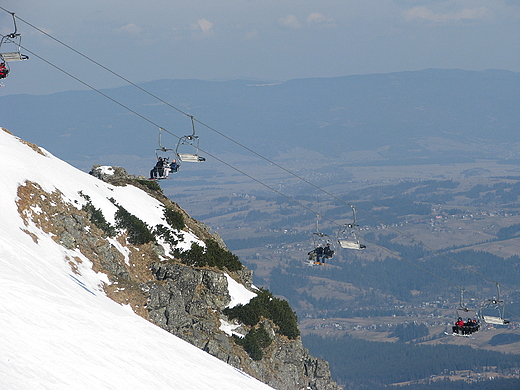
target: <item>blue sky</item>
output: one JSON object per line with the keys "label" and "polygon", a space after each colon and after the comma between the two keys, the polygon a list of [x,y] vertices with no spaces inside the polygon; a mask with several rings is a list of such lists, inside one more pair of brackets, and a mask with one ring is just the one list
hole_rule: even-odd
{"label": "blue sky", "polygon": [[[187,1],[165,0],[92,0],[88,1],[52,0],[3,0],[1,6],[15,13],[22,19],[38,27],[125,77],[137,82],[161,79],[200,79],[211,80],[245,78],[278,81],[298,78],[343,76],[347,75],[419,70],[426,68],[455,68],[468,70],[503,69],[520,72],[520,0],[355,0],[282,0],[193,0]],[[123,82],[46,37],[20,20],[19,31],[23,33],[23,45],[31,51],[97,88],[119,86]],[[33,55],[28,62],[11,64],[12,72],[0,94],[24,93],[42,94],[71,89],[86,89],[83,85],[51,67]],[[12,29],[9,15],[2,11],[0,15],[0,32],[5,35]]]}

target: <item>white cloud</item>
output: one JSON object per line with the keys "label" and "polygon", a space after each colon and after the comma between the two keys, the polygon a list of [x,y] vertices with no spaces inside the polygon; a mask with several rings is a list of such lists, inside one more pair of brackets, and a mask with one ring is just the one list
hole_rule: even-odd
{"label": "white cloud", "polygon": [[309,14],[307,18],[307,20],[308,24],[312,25],[333,26],[335,23],[334,19],[326,17],[326,16],[320,13],[314,12],[310,14]]}
{"label": "white cloud", "polygon": [[282,27],[298,29],[299,28],[318,26],[319,27],[330,27],[335,25],[334,19],[326,17],[323,13],[313,12],[308,15],[303,21],[300,21],[297,16],[291,14],[279,19],[279,23]]}
{"label": "white cloud", "polygon": [[213,23],[204,18],[203,19],[199,19],[197,22],[198,25],[205,35],[206,34],[213,32],[211,30],[214,25]]}
{"label": "white cloud", "polygon": [[300,28],[301,24],[297,17],[294,15],[287,15],[286,17],[282,18],[279,19],[279,24],[284,27],[295,28]]}
{"label": "white cloud", "polygon": [[141,28],[136,25],[131,23],[132,24],[127,24],[127,25],[117,29],[117,32],[133,34],[139,34],[142,30]]}
{"label": "white cloud", "polygon": [[420,19],[427,20],[435,22],[447,22],[454,21],[467,20],[482,19],[489,13],[489,9],[485,8],[464,9],[458,12],[452,13],[437,13],[431,10],[426,7],[414,7],[404,12],[404,16],[408,19]]}
{"label": "white cloud", "polygon": [[202,18],[193,23],[190,24],[189,28],[192,32],[192,37],[196,39],[202,39],[214,36],[213,28],[214,24],[206,19]]}
{"label": "white cloud", "polygon": [[321,23],[324,21],[326,21],[326,19],[324,15],[320,13],[315,12],[308,15],[307,20],[310,23]]}

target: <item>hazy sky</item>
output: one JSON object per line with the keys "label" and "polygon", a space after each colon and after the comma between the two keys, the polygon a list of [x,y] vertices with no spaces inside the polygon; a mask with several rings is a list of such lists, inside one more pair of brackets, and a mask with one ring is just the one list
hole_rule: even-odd
{"label": "hazy sky", "polygon": [[[161,79],[223,79],[250,78],[266,80],[286,80],[295,78],[326,77],[413,70],[428,68],[456,68],[468,70],[496,68],[520,72],[520,0],[322,0],[318,1],[300,0],[185,0],[88,0],[2,0],[1,6],[127,78],[137,82]],[[29,50],[98,88],[122,85],[121,81],[51,40],[19,20],[19,31],[23,33],[23,45]],[[28,62],[11,64],[12,73],[0,94],[23,93],[39,94],[71,89],[85,89],[82,85],[32,55]],[[5,35],[12,29],[10,15],[0,10],[0,32]]]}

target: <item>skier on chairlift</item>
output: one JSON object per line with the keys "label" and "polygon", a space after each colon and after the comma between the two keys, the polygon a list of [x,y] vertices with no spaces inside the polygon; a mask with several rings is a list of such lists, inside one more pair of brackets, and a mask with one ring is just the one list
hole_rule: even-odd
{"label": "skier on chairlift", "polygon": [[172,172],[177,172],[179,168],[179,164],[178,164],[176,159],[173,159],[171,163],[170,164],[170,168]]}
{"label": "skier on chairlift", "polygon": [[332,258],[334,254],[334,250],[332,250],[329,243],[328,242],[323,250],[323,262],[324,264],[324,260],[327,259]]}
{"label": "skier on chairlift", "polygon": [[158,160],[154,167],[150,172],[150,179],[155,179],[163,177],[164,173],[164,164],[163,159],[162,157],[158,157]]}
{"label": "skier on chairlift", "polygon": [[463,332],[464,324],[465,326],[463,319],[462,321],[462,317],[459,317],[457,321],[455,323],[452,329],[453,331],[453,333],[460,334],[458,333],[462,334]]}
{"label": "skier on chairlift", "polygon": [[3,63],[0,63],[0,79],[5,79],[7,76],[9,72],[9,70],[6,65],[5,62],[1,62]]}

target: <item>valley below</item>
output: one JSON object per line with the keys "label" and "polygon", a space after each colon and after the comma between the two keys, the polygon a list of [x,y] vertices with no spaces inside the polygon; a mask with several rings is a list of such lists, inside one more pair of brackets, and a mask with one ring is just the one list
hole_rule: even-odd
{"label": "valley below", "polygon": [[[179,175],[161,184],[166,194],[221,236],[229,247],[254,273],[255,285],[267,287],[277,295],[288,300],[299,317],[299,325],[305,343],[309,337],[315,336],[328,340],[357,339],[365,341],[430,346],[452,346],[520,355],[520,197],[520,165],[487,159],[464,163],[413,165],[408,166],[360,164],[316,158],[311,168],[302,168],[304,158],[295,151],[275,161],[294,173],[296,177],[267,164],[246,166],[259,183],[230,170],[224,170],[205,178],[204,172],[190,171],[189,177]],[[469,337],[451,337],[451,327],[460,312],[462,289],[464,303],[471,311],[461,315],[474,317],[487,301],[497,297],[497,283],[501,284],[501,298],[505,303],[505,315],[511,322],[504,326],[482,324],[480,331]],[[432,375],[439,380],[487,378],[519,378],[519,369],[495,370],[482,366],[469,373],[449,367]],[[336,255],[323,266],[309,266],[306,253],[312,249],[318,214],[319,228],[336,247]],[[342,249],[337,245],[338,226],[352,222],[351,204],[356,206],[360,240],[368,247],[362,251]],[[309,347],[312,352],[329,360],[334,375],[334,358]]]}

